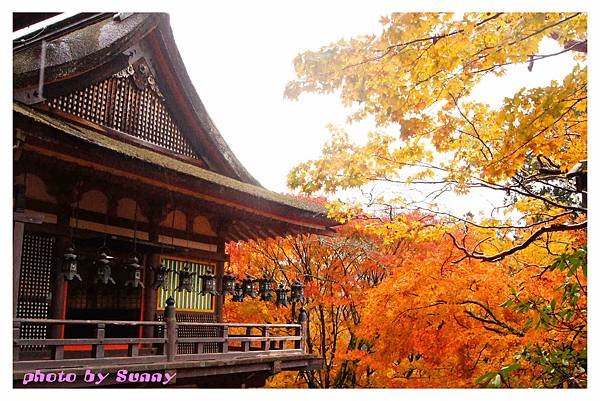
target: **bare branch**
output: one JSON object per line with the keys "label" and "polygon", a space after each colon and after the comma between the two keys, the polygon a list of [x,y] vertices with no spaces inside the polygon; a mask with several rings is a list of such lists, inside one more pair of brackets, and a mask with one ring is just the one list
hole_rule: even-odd
{"label": "bare branch", "polygon": [[488,326],[484,326],[485,329],[490,330],[496,332],[500,334],[505,334],[509,333],[520,337],[524,337],[524,332],[511,326],[511,325],[498,319],[490,308],[484,304],[478,301],[472,300],[466,300],[457,303],[460,305],[468,305],[470,304],[478,306],[486,312],[486,316],[480,316],[469,310],[465,309],[466,314],[474,319],[489,325],[493,325],[501,328],[505,330],[505,332],[496,328]]}
{"label": "bare branch", "polygon": [[543,227],[533,233],[524,241],[520,244],[494,255],[488,255],[488,256],[468,251],[464,245],[460,245],[452,233],[447,233],[451,238],[455,246],[462,251],[466,257],[480,260],[488,262],[495,262],[515,253],[516,252],[526,248],[528,246],[543,234],[551,232],[571,231],[583,229],[587,228],[587,221],[571,225],[567,224],[555,224]]}

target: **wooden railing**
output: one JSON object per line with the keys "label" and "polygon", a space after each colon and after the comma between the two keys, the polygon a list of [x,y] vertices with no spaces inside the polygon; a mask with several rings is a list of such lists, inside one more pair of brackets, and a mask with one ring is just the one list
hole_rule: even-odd
{"label": "wooden railing", "polygon": [[[301,314],[300,324],[211,323],[176,322],[174,305],[166,304],[164,322],[148,321],[61,320],[53,319],[14,319],[13,332],[13,358],[15,370],[113,365],[215,359],[227,359],[255,355],[273,355],[285,353],[305,353],[306,325],[305,315]],[[86,325],[94,327],[94,335],[89,338],[60,338],[32,339],[22,338],[22,328],[26,325],[46,326],[48,330],[53,326],[65,327]],[[105,336],[108,326],[155,326],[158,336],[145,338],[110,338]],[[178,329],[187,326],[205,327],[215,335],[185,338],[178,336]],[[107,346],[113,345],[126,346],[127,353],[106,355]],[[89,350],[83,357],[81,352],[71,352],[67,349],[71,346],[86,346]],[[178,352],[178,344],[193,344],[193,353]],[[26,351],[29,348],[38,348],[37,352]],[[145,351],[140,355],[140,349]]]}

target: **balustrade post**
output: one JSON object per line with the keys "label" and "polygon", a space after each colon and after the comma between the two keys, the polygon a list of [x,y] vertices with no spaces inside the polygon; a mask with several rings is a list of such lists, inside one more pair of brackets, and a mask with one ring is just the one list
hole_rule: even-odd
{"label": "balustrade post", "polygon": [[93,357],[96,358],[103,358],[104,356],[104,347],[103,340],[105,337],[105,324],[103,323],[98,323],[95,330],[96,338],[100,342],[97,344],[93,345],[92,349]]}
{"label": "balustrade post", "polygon": [[14,320],[13,325],[13,361],[19,361],[20,347],[20,345],[18,345],[18,340],[20,340],[20,338],[21,322],[15,322]]}
{"label": "balustrade post", "polygon": [[[251,349],[250,348],[251,341],[243,341],[242,344],[243,348],[243,352],[247,352]],[[251,337],[252,333],[252,326],[251,328],[250,326],[246,328],[246,337]]]}
{"label": "balustrade post", "polygon": [[166,348],[167,360],[169,362],[174,361],[177,353],[177,328],[176,315],[175,302],[172,297],[169,297],[166,302],[166,305],[164,313],[164,319],[166,324],[167,342]]}
{"label": "balustrade post", "polygon": [[229,327],[225,325],[224,327],[223,325],[223,335],[222,335],[224,342],[223,340],[222,347],[222,353],[228,353],[228,335]]}
{"label": "balustrade post", "polygon": [[296,348],[300,349],[304,353],[306,352],[306,348],[307,326],[307,314],[306,310],[303,305],[300,310],[299,319],[300,328],[298,330],[301,337],[300,341],[297,342]]}
{"label": "balustrade post", "polygon": [[264,337],[264,338],[261,344],[261,350],[266,351],[270,350],[270,346],[269,333],[268,326],[264,325],[261,329],[261,336]]}

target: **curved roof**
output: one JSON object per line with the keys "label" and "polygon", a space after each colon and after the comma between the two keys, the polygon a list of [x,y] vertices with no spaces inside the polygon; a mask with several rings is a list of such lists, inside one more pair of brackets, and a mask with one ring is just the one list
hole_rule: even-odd
{"label": "curved roof", "polygon": [[[184,128],[185,133],[200,152],[204,153],[210,169],[217,173],[254,185],[261,185],[245,168],[233,153],[210,118],[190,79],[178,50],[170,27],[168,13],[135,13],[122,18],[117,14],[103,13],[99,14],[81,14],[44,28],[16,41],[13,55],[14,99],[29,104],[35,104],[43,101],[46,93],[59,96],[90,83],[108,77],[127,63],[126,52],[132,49],[139,51],[140,45],[152,61],[161,89],[164,93],[168,107]],[[43,50],[45,52],[43,73],[44,79],[43,94],[38,88]]]}
{"label": "curved roof", "polygon": [[[134,13],[130,14],[86,13],[67,18],[16,40],[13,53],[14,81],[13,89],[14,111],[33,122],[44,125],[76,139],[117,154],[125,155],[138,161],[167,168],[175,173],[186,175],[188,179],[208,187],[197,187],[212,189],[218,198],[230,196],[250,203],[236,206],[258,216],[269,210],[278,210],[279,216],[272,219],[309,232],[323,232],[338,223],[327,218],[327,212],[323,206],[266,190],[248,172],[233,153],[210,118],[190,79],[175,43],[167,13]],[[141,57],[150,65],[169,111],[194,149],[202,157],[207,169],[105,136],[101,127],[89,128],[60,115],[44,112],[44,99],[65,95],[106,79]],[[44,85],[39,88],[40,75]]]}

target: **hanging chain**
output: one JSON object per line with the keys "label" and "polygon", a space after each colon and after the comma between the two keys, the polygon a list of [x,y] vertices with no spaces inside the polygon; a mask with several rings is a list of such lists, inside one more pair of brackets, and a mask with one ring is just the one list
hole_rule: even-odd
{"label": "hanging chain", "polygon": [[81,196],[80,191],[81,183],[78,183],[78,187],[76,194],[76,202],[74,206],[72,203],[72,211],[71,216],[75,221],[75,227],[72,226],[69,221],[70,230],[70,234],[71,246],[74,246],[73,239],[74,241],[74,233],[78,230],[79,218],[79,213]]}
{"label": "hanging chain", "polygon": [[107,247],[108,227],[108,216],[109,212],[108,207],[108,199],[107,202],[107,210],[105,214],[104,231],[103,243],[103,247],[106,251]]}
{"label": "hanging chain", "polygon": [[[175,210],[176,212],[174,198],[172,192],[170,188],[170,181],[167,173],[165,168],[163,166],[162,171],[169,189],[168,191],[170,204],[172,205],[171,234],[171,247],[175,246],[174,245],[174,234],[173,234],[175,222]],[[177,273],[175,269],[173,269],[173,278],[177,277]],[[174,298],[174,293],[172,290],[168,297]],[[161,244],[161,253],[162,251],[162,242]]]}
{"label": "hanging chain", "polygon": [[137,219],[138,207],[138,203],[135,199],[134,201],[135,202],[134,221],[134,226],[133,245],[133,254],[136,255],[137,249]]}

